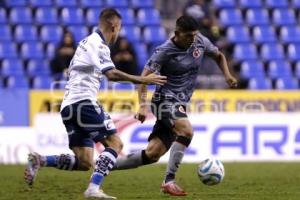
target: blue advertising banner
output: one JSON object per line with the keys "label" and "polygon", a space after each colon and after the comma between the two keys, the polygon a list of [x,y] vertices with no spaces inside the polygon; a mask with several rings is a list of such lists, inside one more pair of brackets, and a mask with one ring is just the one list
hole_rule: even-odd
{"label": "blue advertising banner", "polygon": [[7,89],[0,89],[0,126],[28,126],[29,124],[29,101],[28,103],[29,96],[28,98],[29,91],[26,89],[11,90]]}

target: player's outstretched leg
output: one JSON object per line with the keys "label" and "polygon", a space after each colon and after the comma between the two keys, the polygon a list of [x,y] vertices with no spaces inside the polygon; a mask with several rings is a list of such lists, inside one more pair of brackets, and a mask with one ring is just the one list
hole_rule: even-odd
{"label": "player's outstretched leg", "polygon": [[91,177],[89,185],[87,189],[84,193],[84,197],[87,198],[111,199],[116,199],[116,197],[110,196],[104,193],[100,188],[105,176],[107,176],[113,167],[116,161],[117,156],[117,152],[114,149],[110,148],[106,148],[99,156],[96,161],[96,163],[94,171]]}
{"label": "player's outstretched leg", "polygon": [[28,154],[28,163],[25,169],[24,176],[25,182],[30,186],[32,186],[34,181],[41,166],[41,156],[37,153],[32,153]]}
{"label": "player's outstretched leg", "polygon": [[28,163],[25,169],[24,176],[25,182],[30,186],[32,186],[39,170],[42,167],[54,167],[61,170],[70,170],[68,171],[77,170],[81,170],[77,167],[79,166],[79,161],[77,157],[73,155],[68,154],[54,155],[46,156],[42,156],[37,153],[30,153],[28,156]]}

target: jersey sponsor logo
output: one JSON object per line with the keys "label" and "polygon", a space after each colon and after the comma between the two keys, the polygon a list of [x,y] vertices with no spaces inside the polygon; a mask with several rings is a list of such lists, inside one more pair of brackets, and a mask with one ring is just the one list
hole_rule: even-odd
{"label": "jersey sponsor logo", "polygon": [[196,58],[200,57],[201,53],[199,49],[195,49],[193,52],[193,57]]}

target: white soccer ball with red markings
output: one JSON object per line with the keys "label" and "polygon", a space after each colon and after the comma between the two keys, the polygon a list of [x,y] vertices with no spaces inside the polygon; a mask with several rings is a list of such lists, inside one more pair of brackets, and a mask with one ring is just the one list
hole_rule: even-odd
{"label": "white soccer ball with red markings", "polygon": [[200,163],[198,166],[197,172],[198,176],[202,183],[203,183],[206,185],[215,185],[221,183],[224,178],[225,174],[224,167],[221,161],[217,159],[209,158]]}

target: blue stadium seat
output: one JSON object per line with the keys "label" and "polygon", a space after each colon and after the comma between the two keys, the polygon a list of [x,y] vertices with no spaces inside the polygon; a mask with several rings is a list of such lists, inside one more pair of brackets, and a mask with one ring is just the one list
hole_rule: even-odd
{"label": "blue stadium seat", "polygon": [[7,79],[7,83],[6,88],[11,89],[16,89],[20,88],[24,89],[25,87],[25,89],[29,88],[29,83],[27,77],[21,76],[15,75],[17,76],[9,76]]}
{"label": "blue stadium seat", "polygon": [[246,21],[250,26],[263,25],[269,25],[270,23],[268,12],[266,9],[250,9],[246,11]]}
{"label": "blue stadium seat", "polygon": [[243,61],[241,65],[241,69],[240,74],[242,78],[248,79],[258,77],[263,77],[265,76],[264,71],[263,63],[261,61],[253,60],[249,60],[247,61]]}
{"label": "blue stadium seat", "polygon": [[230,42],[235,43],[251,42],[250,41],[250,37],[248,28],[243,26],[232,26],[227,29],[227,38]]}
{"label": "blue stadium seat", "polygon": [[73,8],[63,8],[61,12],[61,22],[65,25],[73,25],[75,24],[80,25],[84,23],[84,21],[83,10],[79,8],[75,8],[71,7]]}
{"label": "blue stadium seat", "polygon": [[290,9],[274,9],[273,13],[272,14],[272,19],[274,24],[278,26],[289,25],[295,25],[296,23],[296,19],[294,11]]}
{"label": "blue stadium seat", "polygon": [[282,45],[275,43],[266,43],[262,45],[260,54],[262,59],[265,61],[267,61],[279,59],[283,59],[284,57],[284,51]]}
{"label": "blue stadium seat", "polygon": [[10,14],[10,18],[9,18],[11,23],[14,24],[31,24],[33,20],[32,21],[32,16],[31,9],[26,7],[15,7],[11,9]]}
{"label": "blue stadium seat", "polygon": [[26,42],[21,45],[21,49],[20,54],[21,52],[21,57],[24,59],[40,59],[44,58],[43,48],[42,43],[38,42]]}
{"label": "blue stadium seat", "polygon": [[0,89],[3,89],[4,86],[2,77],[0,77]]}
{"label": "blue stadium seat", "polygon": [[156,44],[164,42],[167,37],[167,36],[166,32],[164,28],[160,26],[150,26],[145,28],[143,34],[144,41],[149,44],[151,43],[155,43]]}
{"label": "blue stadium seat", "polygon": [[272,8],[270,9],[277,8],[286,8],[290,5],[288,5],[288,0],[265,0],[265,4],[267,8]]}
{"label": "blue stadium seat", "polygon": [[127,9],[128,5],[128,0],[106,0],[106,6],[111,7],[117,8],[120,7],[126,7]]}
{"label": "blue stadium seat", "polygon": [[50,75],[50,69],[49,65],[47,61],[42,59],[30,59],[28,62],[26,71],[28,76],[31,77],[45,75]]}
{"label": "blue stadium seat", "polygon": [[68,26],[67,28],[74,36],[75,40],[77,43],[87,36],[88,36],[89,32],[88,33],[88,28],[86,26],[80,25],[71,25],[73,26]]}
{"label": "blue stadium seat", "polygon": [[7,58],[16,58],[17,56],[16,44],[9,41],[3,41],[1,42],[0,40],[0,59]]}
{"label": "blue stadium seat", "polygon": [[61,8],[76,7],[77,5],[77,1],[71,0],[54,0],[56,1],[56,5]]}
{"label": "blue stadium seat", "polygon": [[275,84],[275,88],[281,90],[295,90],[299,89],[299,84],[297,79],[290,77],[283,77],[285,78],[280,78],[276,80]]}
{"label": "blue stadium seat", "polygon": [[27,0],[5,0],[5,5],[9,7],[19,7],[19,6],[23,7],[27,6]]}
{"label": "blue stadium seat", "polygon": [[7,24],[7,19],[6,10],[4,8],[0,8],[0,24]]}
{"label": "blue stadium seat", "polygon": [[80,0],[80,5],[85,8],[89,8],[94,7],[94,8],[98,7],[102,7],[104,5],[103,1],[91,0]]}
{"label": "blue stadium seat", "polygon": [[15,41],[19,42],[32,41],[36,41],[38,38],[37,30],[36,26],[28,25],[17,25],[15,29],[14,35]]}
{"label": "blue stadium seat", "polygon": [[272,84],[270,79],[262,77],[257,77],[255,78],[251,78],[249,81],[248,85],[248,89],[255,90],[267,90],[272,89]]}
{"label": "blue stadium seat", "polygon": [[291,44],[289,45],[288,46],[288,58],[292,61],[299,61],[300,59],[300,44]]}
{"label": "blue stadium seat", "polygon": [[51,7],[53,5],[53,1],[51,0],[30,0],[30,5],[33,7]]}
{"label": "blue stadium seat", "polygon": [[131,4],[130,4],[132,8],[153,8],[154,6],[154,0],[142,0],[144,1],[136,0],[131,0]]}
{"label": "blue stadium seat", "polygon": [[285,44],[292,43],[299,43],[300,41],[300,28],[297,26],[290,25],[288,26],[282,26],[280,29],[280,37],[281,41]]}
{"label": "blue stadium seat", "polygon": [[0,41],[9,41],[13,38],[11,37],[12,35],[11,30],[9,25],[4,24],[0,24]]}
{"label": "blue stadium seat", "polygon": [[239,25],[243,24],[243,21],[241,11],[236,9],[222,9],[220,12],[220,18],[219,16],[220,23],[221,25],[227,27],[225,26]]}
{"label": "blue stadium seat", "polygon": [[139,27],[137,26],[122,26],[121,33],[121,35],[124,35],[129,41],[133,42],[137,42],[141,41],[142,37],[141,35],[141,31]]}
{"label": "blue stadium seat", "polygon": [[126,90],[135,91],[135,85],[133,83],[127,82],[113,82],[112,85],[112,89],[115,90]]}
{"label": "blue stadium seat", "polygon": [[46,45],[45,53],[45,57],[49,59],[52,59],[54,57],[56,49],[55,44],[49,43]]}
{"label": "blue stadium seat", "polygon": [[299,9],[300,7],[300,0],[291,0],[291,7],[295,9]]}
{"label": "blue stadium seat", "polygon": [[94,8],[89,8],[86,13],[86,16],[87,24],[90,25],[96,26],[98,24],[98,20],[100,13],[102,9]]}
{"label": "blue stadium seat", "polygon": [[119,8],[117,9],[120,14],[121,14],[122,18],[122,24],[125,25],[133,25],[135,24],[135,20],[134,11],[132,9],[128,8]]}
{"label": "blue stadium seat", "polygon": [[42,27],[41,30],[40,36],[42,41],[45,42],[57,44],[60,40],[61,42],[63,32],[62,27],[54,25],[46,25]]}
{"label": "blue stadium seat", "polygon": [[262,2],[261,0],[241,0],[239,1],[240,3],[240,7],[245,9],[254,8],[259,8],[263,7]]}
{"label": "blue stadium seat", "polygon": [[286,77],[291,78],[292,76],[292,72],[290,63],[284,60],[274,60],[270,62],[269,61],[268,68],[268,72],[267,72],[269,77],[273,79],[281,78]]}
{"label": "blue stadium seat", "polygon": [[49,76],[37,76],[33,78],[32,87],[34,89],[51,89],[53,83],[53,79]]}
{"label": "blue stadium seat", "polygon": [[236,3],[235,0],[214,0],[214,5],[217,9],[224,8],[231,8],[236,7]]}
{"label": "blue stadium seat", "polygon": [[257,26],[253,28],[253,37],[255,42],[259,44],[269,42],[276,42],[277,40],[276,34],[273,26],[267,26],[263,25],[261,26]]}
{"label": "blue stadium seat", "polygon": [[40,25],[51,24],[57,24],[58,22],[58,14],[56,9],[54,8],[45,7],[41,7],[36,10],[35,19],[36,23]]}
{"label": "blue stadium seat", "polygon": [[137,19],[138,25],[142,26],[155,25],[160,25],[160,16],[158,10],[154,9],[139,9],[137,13]]}
{"label": "blue stadium seat", "polygon": [[2,63],[1,74],[3,76],[20,75],[24,75],[24,70],[23,63],[18,59],[4,59]]}
{"label": "blue stadium seat", "polygon": [[145,44],[141,42],[142,43],[134,43],[133,45],[135,49],[135,52],[137,52],[137,58],[138,68],[138,72],[142,72],[143,69],[145,64],[146,64],[147,59],[149,58],[146,44]]}
{"label": "blue stadium seat", "polygon": [[150,91],[155,91],[156,87],[156,85],[147,85],[147,89]]}
{"label": "blue stadium seat", "polygon": [[300,62],[299,60],[296,64],[295,71],[295,73],[294,73],[297,78],[300,79]]}
{"label": "blue stadium seat", "polygon": [[234,50],[233,57],[237,60],[241,61],[242,60],[248,60],[257,59],[257,51],[255,46],[253,45],[255,44],[238,44],[234,46]]}

